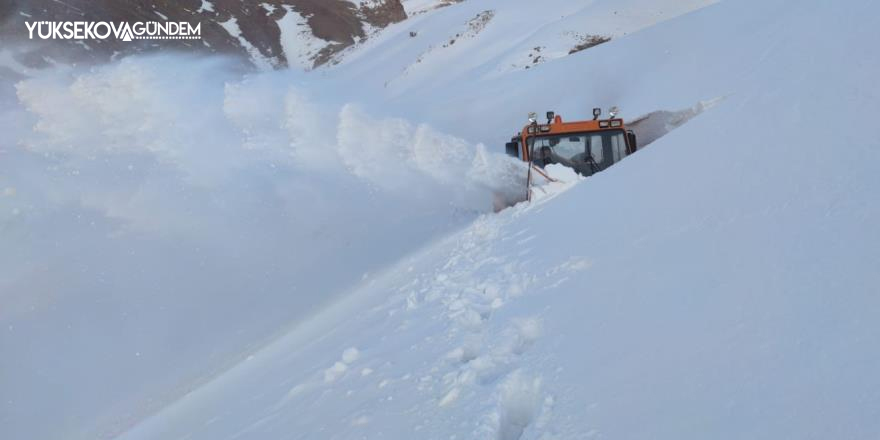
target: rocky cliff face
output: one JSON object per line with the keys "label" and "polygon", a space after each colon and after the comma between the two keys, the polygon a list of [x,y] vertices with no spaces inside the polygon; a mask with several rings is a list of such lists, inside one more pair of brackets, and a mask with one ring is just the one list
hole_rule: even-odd
{"label": "rocky cliff face", "polygon": [[[242,56],[260,67],[275,68],[290,66],[309,68],[328,62],[339,51],[367,37],[370,31],[406,19],[406,11],[399,0],[90,0],[2,0],[0,4],[0,49],[10,49],[16,42],[15,59],[27,67],[40,67],[56,61],[105,60],[123,55],[157,50],[178,49],[188,52],[232,54]],[[53,40],[29,39],[25,22],[35,21],[105,21],[109,22],[166,21],[201,23],[201,39],[120,41],[114,38],[99,40]]]}

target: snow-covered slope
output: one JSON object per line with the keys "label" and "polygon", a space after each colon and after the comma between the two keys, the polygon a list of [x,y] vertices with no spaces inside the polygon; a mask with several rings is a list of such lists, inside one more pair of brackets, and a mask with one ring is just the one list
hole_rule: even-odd
{"label": "snow-covered slope", "polygon": [[[878,7],[864,0],[838,5],[780,0],[724,2],[665,21],[642,22],[607,43],[526,69],[505,69],[520,50],[540,41],[561,17],[590,17],[607,3],[535,2],[467,2],[419,14],[346,55],[341,64],[306,75],[288,72],[248,76],[207,61],[133,59],[90,72],[52,72],[2,90],[1,126],[23,144],[0,145],[3,237],[2,320],[0,379],[5,398],[0,420],[3,438],[403,438],[875,438],[880,432],[880,333],[877,328],[880,246],[880,180],[874,169],[880,153],[868,127],[880,110],[876,80],[880,59],[873,49]],[[509,177],[514,166],[474,146],[475,141],[501,144],[531,110],[583,116],[591,106],[619,104],[628,118],[659,109],[678,110],[717,98],[716,105],[616,167],[535,203],[474,219],[489,176]],[[488,10],[493,18],[474,36],[416,61],[423,52]],[[656,10],[661,3],[631,3],[639,11]],[[149,124],[166,129],[156,139]],[[515,31],[536,22],[533,33]],[[432,36],[418,48],[407,43]]]}

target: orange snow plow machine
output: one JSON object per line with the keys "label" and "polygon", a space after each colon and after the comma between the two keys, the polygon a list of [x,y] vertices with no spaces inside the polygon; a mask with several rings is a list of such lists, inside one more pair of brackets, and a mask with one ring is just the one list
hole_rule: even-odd
{"label": "orange snow plow machine", "polygon": [[610,118],[601,120],[602,110],[598,108],[593,109],[593,119],[584,121],[563,122],[562,117],[552,112],[547,112],[547,124],[539,124],[535,113],[529,114],[529,122],[518,135],[514,136],[506,145],[507,154],[529,163],[528,190],[527,198],[531,198],[532,175],[533,171],[550,181],[554,180],[543,170],[547,165],[558,164],[568,167],[584,176],[590,176],[611,166],[636,151],[638,147],[635,134],[626,128],[623,120],[615,117],[620,111],[615,107],[609,110]]}

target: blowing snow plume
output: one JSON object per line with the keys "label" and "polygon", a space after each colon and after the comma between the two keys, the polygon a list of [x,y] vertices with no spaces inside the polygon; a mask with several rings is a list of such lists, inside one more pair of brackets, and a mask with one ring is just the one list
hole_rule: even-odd
{"label": "blowing snow plume", "polygon": [[[354,106],[334,107],[293,85],[292,73],[247,74],[227,60],[160,57],[129,57],[115,63],[89,69],[60,67],[3,83],[0,123],[6,142],[0,143],[0,294],[1,343],[4,350],[0,387],[14,403],[3,423],[12,425],[10,434],[30,435],[47,413],[70,422],[46,428],[46,438],[78,431],[81,438],[112,435],[230,366],[361,280],[402,256],[490,210],[496,181],[515,183],[523,174],[518,165],[477,145],[401,120],[375,117]],[[115,426],[111,432],[94,432],[99,427]]]}

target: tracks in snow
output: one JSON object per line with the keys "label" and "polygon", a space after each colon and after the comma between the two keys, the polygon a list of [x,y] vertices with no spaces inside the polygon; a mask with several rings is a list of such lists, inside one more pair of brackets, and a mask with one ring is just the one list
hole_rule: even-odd
{"label": "tracks in snow", "polygon": [[378,277],[366,276],[361,288],[341,304],[326,310],[271,345],[249,356],[248,360],[122,436],[122,440],[161,438],[215,439],[219,438],[264,439],[300,433],[332,438],[487,438],[511,440],[554,432],[553,396],[551,361],[539,357],[535,350],[544,338],[543,310],[519,309],[516,302],[566,282],[573,273],[590,269],[589,259],[561,255],[557,261],[534,257],[532,251],[539,246],[538,231],[525,230],[517,219],[541,208],[549,199],[515,207],[500,214],[483,216],[464,230],[428,248]]}

